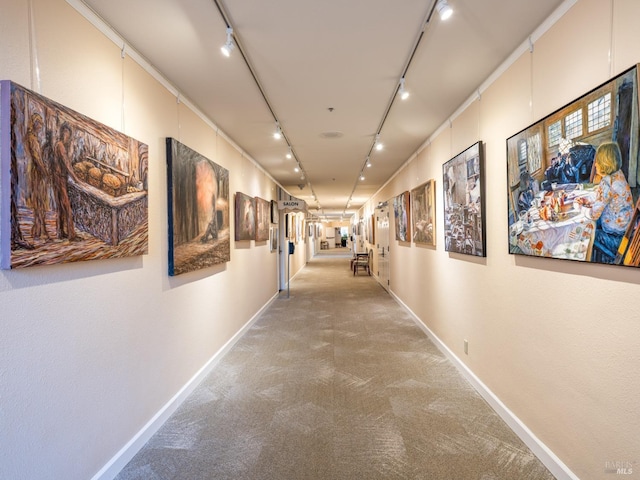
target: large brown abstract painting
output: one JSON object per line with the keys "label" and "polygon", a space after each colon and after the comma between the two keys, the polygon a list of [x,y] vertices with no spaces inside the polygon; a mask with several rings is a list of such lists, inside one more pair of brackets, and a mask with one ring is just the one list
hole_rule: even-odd
{"label": "large brown abstract painting", "polygon": [[1,164],[0,267],[7,269],[79,261],[142,255],[148,251],[148,202],[147,195],[148,149],[146,145],[51,100],[9,81],[1,81],[0,86],[0,156]]}
{"label": "large brown abstract painting", "polygon": [[229,171],[172,138],[167,138],[167,147],[169,218],[169,275],[173,276],[230,261],[229,204]]}

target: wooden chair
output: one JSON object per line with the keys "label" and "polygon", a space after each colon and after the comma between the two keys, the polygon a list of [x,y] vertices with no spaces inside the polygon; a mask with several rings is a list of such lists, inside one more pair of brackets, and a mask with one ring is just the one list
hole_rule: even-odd
{"label": "wooden chair", "polygon": [[631,266],[640,266],[640,235],[638,235],[640,220],[640,199],[638,199],[629,225],[620,243],[615,259],[615,264],[621,264]]}
{"label": "wooden chair", "polygon": [[365,270],[371,276],[370,265],[370,255],[367,253],[356,253],[354,259],[353,257],[352,263],[353,275],[355,276],[359,269]]}

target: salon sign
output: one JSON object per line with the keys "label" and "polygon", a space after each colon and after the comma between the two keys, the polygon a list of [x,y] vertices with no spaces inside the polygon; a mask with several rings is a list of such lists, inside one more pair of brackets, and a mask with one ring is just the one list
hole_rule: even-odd
{"label": "salon sign", "polygon": [[297,199],[292,199],[290,200],[284,200],[278,201],[278,210],[282,210],[306,211],[306,204],[304,201]]}

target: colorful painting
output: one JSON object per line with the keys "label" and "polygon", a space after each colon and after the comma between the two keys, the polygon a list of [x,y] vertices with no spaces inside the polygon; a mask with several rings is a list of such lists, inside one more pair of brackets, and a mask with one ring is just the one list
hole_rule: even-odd
{"label": "colorful painting", "polygon": [[147,145],[10,81],[1,81],[0,86],[0,163],[1,167],[0,268],[10,269],[70,262],[143,255],[148,251],[148,194],[147,190],[148,156]]}
{"label": "colorful painting", "polygon": [[434,246],[436,245],[435,230],[435,180],[430,180],[425,183],[411,190],[413,241],[416,243],[422,243]]}
{"label": "colorful painting", "polygon": [[229,178],[229,171],[172,138],[166,138],[169,224],[169,275],[173,276],[230,261]]}
{"label": "colorful painting", "polygon": [[393,203],[394,207],[395,227],[395,239],[402,242],[411,242],[410,193],[406,191],[395,197]]}
{"label": "colorful painting", "polygon": [[445,251],[483,257],[486,256],[484,218],[484,205],[483,152],[482,143],[478,142],[454,157],[443,165],[444,217]]}
{"label": "colorful painting", "polygon": [[255,233],[255,238],[256,242],[265,242],[269,240],[269,233],[271,210],[271,205],[269,201],[256,197],[255,200],[255,216],[256,220]]}
{"label": "colorful painting", "polygon": [[638,115],[638,67],[635,66],[509,138],[507,144],[509,253],[597,263],[640,266],[640,235],[636,234],[640,220],[638,213],[640,188],[639,147],[640,122]]}
{"label": "colorful painting", "polygon": [[235,196],[235,240],[238,241],[255,240],[256,236],[256,199],[238,191]]}

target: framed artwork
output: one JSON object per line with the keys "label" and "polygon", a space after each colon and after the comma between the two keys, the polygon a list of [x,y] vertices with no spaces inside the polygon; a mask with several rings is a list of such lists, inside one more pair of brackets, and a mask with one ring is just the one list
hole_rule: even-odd
{"label": "framed artwork", "polygon": [[169,225],[168,274],[174,276],[230,261],[229,198],[229,171],[183,144],[172,138],[166,138]]}
{"label": "framed artwork", "polygon": [[414,243],[422,243],[434,246],[436,245],[435,228],[435,180],[430,180],[411,190],[411,194],[413,237]]}
{"label": "framed artwork", "polygon": [[11,81],[1,81],[0,86],[0,193],[0,268],[7,269],[81,261],[142,255],[148,252],[148,146]]}
{"label": "framed artwork", "polygon": [[485,233],[484,225],[485,221],[483,163],[484,165],[482,142],[478,142],[454,157],[443,165],[444,219],[445,251],[484,257],[486,256]]}
{"label": "framed artwork", "polygon": [[269,235],[270,251],[273,252],[277,251],[278,247],[278,227],[276,226],[271,226],[269,230]]}
{"label": "framed artwork", "polygon": [[369,243],[371,244],[375,244],[375,224],[376,226],[375,214],[371,214],[369,222],[370,222],[369,239]]}
{"label": "framed artwork", "polygon": [[411,236],[410,193],[406,191],[395,197],[393,203],[394,207],[395,229],[395,239],[404,242],[410,242]]}
{"label": "framed artwork", "polygon": [[290,216],[291,214],[286,213],[284,217],[285,227],[285,238],[288,239],[290,238]]}
{"label": "framed artwork", "polygon": [[277,201],[273,200],[271,200],[270,205],[270,211],[271,211],[270,215],[271,219],[271,223],[276,224],[280,223],[279,222],[279,212],[278,205]]}
{"label": "framed artwork", "polygon": [[249,196],[238,191],[235,195],[235,240],[238,241],[254,240],[256,237],[256,215],[255,198]]}
{"label": "framed artwork", "polygon": [[638,69],[636,65],[507,139],[507,186],[509,253],[586,262],[634,266],[640,266],[640,236],[637,232],[640,219],[638,213],[640,188],[639,147],[640,122],[638,116]]}
{"label": "framed artwork", "polygon": [[269,201],[256,197],[255,200],[255,217],[256,221],[255,232],[255,240],[258,242],[265,242],[269,240],[269,233],[271,210]]}

